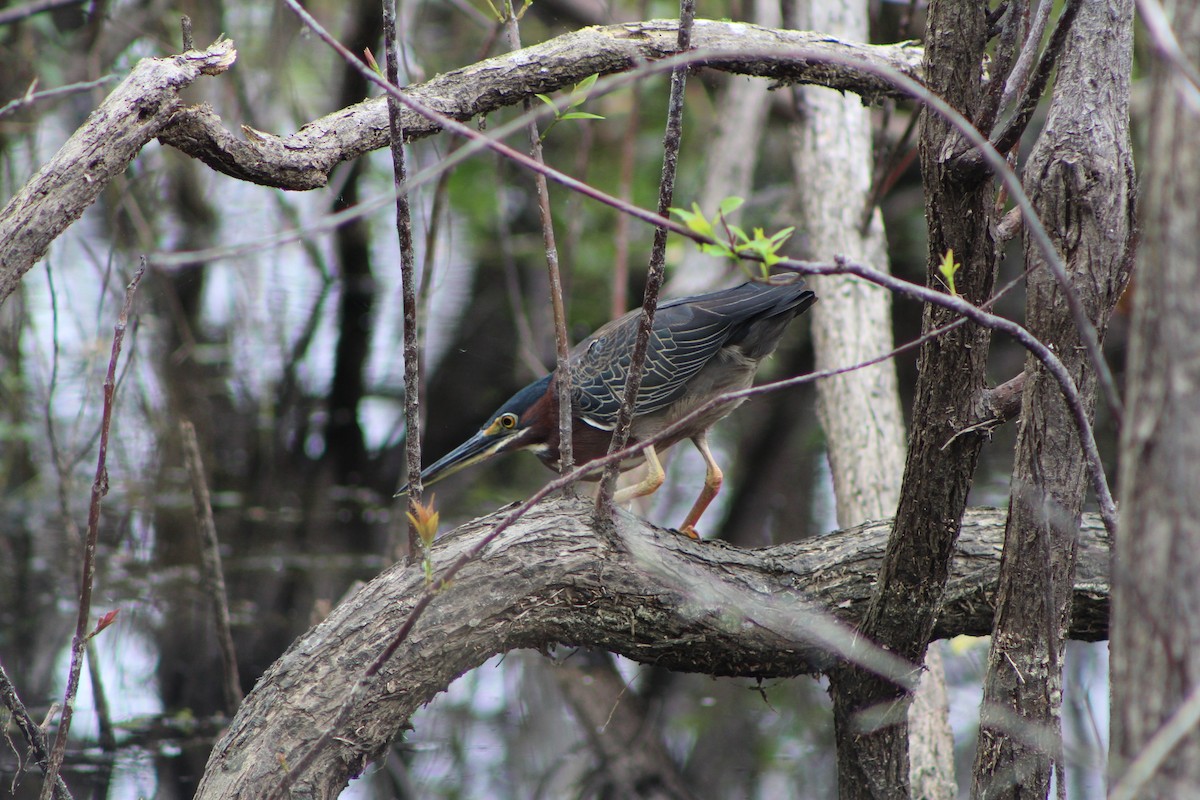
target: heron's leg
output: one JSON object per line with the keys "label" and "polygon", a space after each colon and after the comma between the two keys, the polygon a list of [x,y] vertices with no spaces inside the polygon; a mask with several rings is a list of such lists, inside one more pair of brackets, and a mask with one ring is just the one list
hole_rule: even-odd
{"label": "heron's leg", "polygon": [[680,531],[691,538],[699,538],[695,529],[695,525],[721,488],[723,481],[723,474],[712,455],[707,443],[707,431],[703,431],[691,439],[700,452],[706,464],[706,474],[703,490],[685,519]]}
{"label": "heron's leg", "polygon": [[661,486],[665,479],[665,472],[653,445],[644,449],[644,455],[647,467],[647,474],[640,482],[632,486],[626,487],[616,492],[613,499],[614,503],[622,504],[635,498],[645,496],[653,493]]}

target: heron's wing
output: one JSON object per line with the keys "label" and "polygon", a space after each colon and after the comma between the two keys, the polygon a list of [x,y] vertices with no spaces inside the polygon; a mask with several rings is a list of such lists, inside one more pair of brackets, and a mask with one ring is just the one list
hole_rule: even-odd
{"label": "heron's wing", "polygon": [[[734,289],[668,302],[657,309],[651,334],[643,377],[635,407],[635,414],[649,414],[667,407],[685,392],[687,383],[725,346],[747,332],[749,324],[762,318],[785,314],[790,318],[808,305],[804,298],[812,294],[799,287],[745,284]],[[610,428],[615,425],[637,331],[638,312],[632,312],[604,326],[577,347],[571,357],[574,400],[582,417],[595,427]]]}

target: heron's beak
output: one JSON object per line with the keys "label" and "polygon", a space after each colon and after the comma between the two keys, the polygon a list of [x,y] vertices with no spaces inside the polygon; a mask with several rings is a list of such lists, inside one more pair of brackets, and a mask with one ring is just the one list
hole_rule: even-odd
{"label": "heron's beak", "polygon": [[[426,487],[467,467],[490,459],[501,451],[515,437],[514,433],[506,431],[502,433],[492,432],[492,427],[478,432],[465,442],[440,459],[423,469],[421,473],[422,485]],[[410,484],[406,484],[396,493],[397,497],[406,494]]]}

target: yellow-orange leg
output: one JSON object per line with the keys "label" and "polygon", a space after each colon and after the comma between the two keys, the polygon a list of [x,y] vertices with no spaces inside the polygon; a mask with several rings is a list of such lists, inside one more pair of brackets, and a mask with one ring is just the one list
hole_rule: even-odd
{"label": "yellow-orange leg", "polygon": [[644,451],[644,455],[647,467],[647,473],[643,480],[632,486],[626,487],[616,492],[613,499],[614,503],[623,504],[633,499],[654,493],[663,483],[665,479],[665,472],[654,447],[649,445]]}
{"label": "yellow-orange leg", "polygon": [[692,441],[700,452],[706,464],[706,474],[703,490],[688,514],[680,530],[684,534],[692,538],[700,538],[694,527],[711,502],[719,492],[723,482],[723,474],[712,455],[707,442],[707,430],[692,438]]}

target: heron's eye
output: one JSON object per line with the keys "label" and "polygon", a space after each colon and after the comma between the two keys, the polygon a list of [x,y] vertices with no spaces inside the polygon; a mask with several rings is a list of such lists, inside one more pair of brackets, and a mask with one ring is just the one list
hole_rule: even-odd
{"label": "heron's eye", "polygon": [[499,426],[506,430],[512,430],[517,426],[518,418],[516,414],[510,412],[501,415],[498,419]]}

